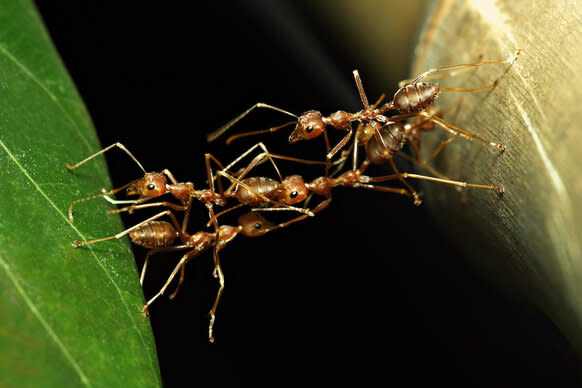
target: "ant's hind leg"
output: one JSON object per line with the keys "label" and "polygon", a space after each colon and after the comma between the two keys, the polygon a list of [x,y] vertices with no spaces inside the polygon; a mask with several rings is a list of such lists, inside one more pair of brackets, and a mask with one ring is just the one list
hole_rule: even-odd
{"label": "ant's hind leg", "polygon": [[215,247],[214,252],[214,258],[215,268],[213,274],[213,276],[219,280],[219,289],[214,303],[209,313],[210,317],[209,326],[209,342],[214,343],[215,339],[213,335],[213,329],[215,321],[216,313],[217,308],[224,289],[224,275],[220,263],[217,247]]}
{"label": "ant's hind leg", "polygon": [[134,230],[144,225],[165,215],[169,215],[174,216],[169,209],[165,211],[157,214],[158,215],[153,216],[148,219],[137,224],[115,235],[110,236],[97,239],[90,240],[84,241],[74,241],[72,245],[76,248],[80,246],[87,245],[95,243],[109,240],[114,239],[118,239],[128,234]]}
{"label": "ant's hind leg", "polygon": [[158,253],[165,252],[170,252],[180,250],[188,249],[189,247],[185,245],[182,245],[178,246],[164,248],[161,248],[151,249],[146,255],[142,269],[142,271],[140,277],[140,285],[143,286],[145,278],[145,274],[147,270],[148,265],[150,256],[151,256]]}
{"label": "ant's hind leg", "polygon": [[147,315],[148,308],[159,296],[163,295],[166,290],[176,275],[179,270],[187,263],[187,261],[196,256],[200,251],[196,250],[192,250],[184,255],[180,261],[176,266],[170,275],[168,279],[164,285],[156,295],[149,300],[143,307],[142,312]]}
{"label": "ant's hind leg", "polygon": [[[439,67],[431,69],[422,73],[416,78],[410,82],[404,83],[404,85],[409,84],[415,84],[420,82],[424,80],[431,79],[446,78],[446,76],[436,75],[436,76],[432,74],[436,73],[445,72],[450,72],[457,73],[461,70],[469,70],[483,65],[498,64],[505,64],[510,63],[506,60],[502,61],[482,61],[478,61],[473,63],[460,64],[448,66]],[[399,83],[400,84],[409,80],[406,80]]]}
{"label": "ant's hind leg", "polygon": [[178,284],[175,290],[169,297],[172,301],[174,299],[178,292],[184,280],[185,274],[185,266],[182,266],[181,268],[181,272]]}

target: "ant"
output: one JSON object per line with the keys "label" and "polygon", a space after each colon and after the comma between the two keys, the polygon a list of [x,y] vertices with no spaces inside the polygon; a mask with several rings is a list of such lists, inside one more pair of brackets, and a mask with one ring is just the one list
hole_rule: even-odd
{"label": "ant", "polygon": [[[99,194],[76,200],[71,203],[68,213],[70,221],[73,222],[73,207],[79,203],[98,198],[103,198],[113,204],[132,204],[128,207],[111,211],[109,213],[118,213],[124,211],[131,211],[138,208],[160,206],[165,206],[177,211],[185,211],[190,207],[193,198],[197,199],[206,205],[209,209],[213,204],[225,205],[224,199],[215,193],[214,186],[210,189],[202,190],[195,190],[193,183],[188,182],[184,183],[178,182],[169,170],[165,169],[160,172],[148,172],[131,152],[122,144],[117,142],[93,154],[74,165],[65,165],[71,171],[83,165],[94,158],[116,147],[125,152],[138,166],[144,173],[143,177],[132,181],[120,187],[111,190],[101,189]],[[180,201],[181,205],[166,201],[162,202],[146,204],[142,203],[169,193]],[[140,196],[135,200],[113,200],[109,195],[113,195],[125,189],[127,196]],[[210,167],[212,155],[206,154],[206,161],[208,177],[212,179],[212,171]],[[214,184],[213,179],[208,180]]]}
{"label": "ant", "polygon": [[[217,177],[227,178],[232,184],[222,193],[225,198],[234,198],[240,203],[217,214],[215,218],[244,205],[251,206],[256,211],[294,210],[310,216],[314,215],[313,211],[303,208],[298,208],[291,206],[304,201],[308,194],[303,178],[296,174],[283,178],[276,164],[274,159],[286,160],[311,165],[320,164],[325,166],[325,162],[314,161],[269,153],[263,143],[257,143],[225,168],[216,172]],[[278,180],[262,176],[247,177],[251,170],[266,161],[270,160],[278,176]],[[233,166],[238,163],[252,151],[260,146],[264,151],[256,155],[248,165],[240,170],[236,177],[229,173]],[[263,196],[274,202],[275,206],[267,207],[269,203],[264,201]],[[207,226],[214,220],[211,219]]]}
{"label": "ant", "polygon": [[[213,330],[218,305],[224,289],[225,281],[218,253],[240,233],[248,237],[258,237],[270,232],[287,226],[296,220],[278,224],[273,224],[256,212],[249,212],[239,216],[237,226],[223,225],[216,227],[214,233],[200,231],[192,235],[186,233],[187,221],[186,216],[181,226],[171,210],[166,210],[115,235],[96,239],[72,243],[76,247],[119,238],[128,235],[134,244],[150,249],[145,258],[140,277],[140,285],[143,285],[148,265],[149,259],[153,254],[183,250],[189,250],[180,260],[161,289],[151,298],[146,302],[141,311],[147,316],[149,306],[160,296],[163,295],[179,271],[180,275],[175,291],[168,297],[174,300],[184,280],[186,263],[212,247],[215,267],[212,275],[219,280],[219,288],[213,305],[209,313],[210,317],[209,328],[209,339],[211,343],[215,341]],[[172,223],[156,220],[166,215],[170,217]],[[182,244],[174,244],[177,238]]]}
{"label": "ant", "polygon": [[[434,129],[425,125],[432,115],[443,114],[439,107],[432,107],[429,115],[413,124],[399,122],[386,125],[377,128],[380,140],[375,136],[370,138],[366,145],[366,159],[356,168],[357,159],[354,159],[354,164],[352,169],[345,172],[335,179],[331,176],[321,176],[302,186],[298,179],[296,183],[295,190],[302,192],[306,190],[312,193],[326,197],[324,201],[311,210],[314,214],[326,208],[331,200],[331,192],[334,187],[364,188],[370,190],[389,192],[413,197],[416,205],[421,204],[420,195],[411,186],[407,184],[406,179],[415,179],[424,180],[452,185],[465,188],[469,187],[476,188],[494,190],[502,194],[504,190],[501,185],[488,185],[464,182],[450,179],[444,177],[430,176],[398,171],[392,159],[395,154],[402,149],[406,142],[412,144],[417,156],[417,162],[424,166],[431,160],[447,145],[453,141],[459,136],[454,136],[442,142],[426,161],[420,161],[420,154],[418,148],[420,132]],[[364,175],[364,171],[372,164],[383,164],[387,160],[391,162],[396,173],[389,175],[373,177]],[[396,179],[400,180],[407,186],[408,190],[382,186],[374,184]],[[354,142],[353,147],[358,147]],[[433,172],[436,176],[440,174]]]}
{"label": "ant", "polygon": [[[112,214],[152,207],[165,206],[177,211],[186,211],[191,206],[193,198],[199,201],[207,207],[211,218],[213,218],[212,205],[225,206],[228,197],[234,197],[240,200],[247,200],[249,196],[253,197],[254,203],[259,202],[264,206],[268,204],[312,215],[308,210],[287,205],[279,202],[275,199],[269,198],[251,186],[261,182],[237,182],[248,191],[248,195],[244,197],[235,195],[225,194],[220,180],[217,181],[218,191],[217,193],[214,185],[215,179],[210,162],[216,163],[222,170],[229,168],[257,147],[263,148],[265,157],[270,158],[276,171],[280,174],[272,157],[287,158],[279,155],[270,154],[264,145],[260,143],[252,147],[226,168],[211,154],[205,154],[205,161],[208,181],[210,186],[208,189],[196,190],[191,182],[182,183],[177,181],[169,170],[165,169],[161,172],[147,172],[134,155],[122,143],[114,143],[90,156],[75,165],[65,165],[70,170],[75,169],[96,157],[116,147],[124,151],[138,166],[143,171],[144,176],[120,187],[110,190],[102,189],[100,194],[95,195],[73,201],[69,208],[69,218],[73,223],[73,208],[76,204],[101,197],[113,204],[129,204],[129,206],[108,211]],[[144,204],[148,200],[159,197],[168,193],[172,195],[181,202],[181,205],[166,201]],[[125,189],[127,196],[139,195],[137,200],[116,200],[109,197]],[[310,163],[324,163],[311,161],[303,161]]]}
{"label": "ant", "polygon": [[[473,92],[490,89],[496,86],[498,81],[484,87],[476,88],[441,88],[437,83],[420,82],[424,80],[451,77],[455,71],[491,64],[500,64],[513,63],[519,53],[519,49],[511,61],[483,61],[479,60],[473,63],[463,64],[433,68],[423,73],[411,82],[406,81],[395,94],[391,101],[377,108],[385,96],[381,97],[375,105],[370,106],[362,85],[358,70],[353,71],[356,84],[364,109],[355,113],[350,113],[340,110],[326,117],[318,111],[310,110],[299,116],[277,107],[260,102],[254,105],[206,137],[210,143],[220,136],[256,108],[270,109],[293,117],[297,120],[263,130],[246,132],[228,137],[227,144],[238,138],[277,131],[288,126],[295,124],[295,128],[289,136],[289,143],[295,143],[301,140],[310,140],[324,133],[327,152],[326,159],[330,160],[336,153],[348,143],[353,133],[351,124],[354,120],[365,124],[374,121],[384,124],[400,121],[414,116],[430,106],[441,92]],[[505,148],[502,144],[491,142],[455,126],[439,118],[434,118],[435,122],[447,130],[453,133],[471,140],[476,139],[502,150]],[[347,132],[344,138],[330,150],[326,129],[328,125],[335,129]],[[402,115],[389,117],[385,116],[387,112],[396,110]],[[452,73],[430,77],[431,74],[447,71]]]}
{"label": "ant", "polygon": [[337,178],[332,178],[324,176],[317,178],[311,182],[306,184],[306,188],[313,193],[325,197],[325,200],[311,210],[315,213],[322,210],[330,204],[331,200],[331,193],[333,188],[339,186],[351,188],[364,188],[369,190],[389,192],[408,196],[412,195],[417,205],[421,202],[419,193],[414,192],[410,194],[408,190],[382,186],[375,184],[391,180],[414,179],[425,180],[459,186],[464,188],[468,187],[497,190],[498,192],[503,193],[503,187],[501,186],[476,184],[429,176],[405,172],[382,176],[374,177],[362,175],[367,165],[363,164],[358,170],[349,170],[345,172]]}

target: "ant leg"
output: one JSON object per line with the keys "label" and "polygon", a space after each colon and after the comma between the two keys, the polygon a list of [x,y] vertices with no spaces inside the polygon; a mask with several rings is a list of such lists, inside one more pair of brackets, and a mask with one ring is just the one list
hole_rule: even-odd
{"label": "ant leg", "polygon": [[335,154],[348,143],[351,138],[353,134],[353,130],[350,128],[348,132],[344,138],[337,144],[333,148],[326,156],[326,159],[329,163]]}
{"label": "ant leg", "polygon": [[115,235],[101,238],[92,240],[82,241],[75,241],[72,243],[75,248],[84,245],[92,244],[98,242],[114,239],[118,239],[136,229],[144,225],[165,215],[169,215],[174,216],[169,209],[165,211],[160,213],[147,219],[147,220],[141,222]]}
{"label": "ant leg", "polygon": [[446,140],[442,141],[432,154],[428,159],[424,161],[420,161],[421,164],[427,164],[431,162],[444,148],[444,147],[448,145],[454,141],[460,136],[458,134],[453,136]]}
{"label": "ant leg", "polygon": [[[114,203],[117,201],[109,197],[109,195],[113,195],[126,188],[136,181],[132,181],[118,188],[113,189],[109,191],[105,189],[101,189],[101,193],[99,194],[80,199],[73,201],[70,206],[68,210],[68,214],[70,222],[74,222],[73,213],[73,208],[76,204],[90,200],[98,198],[102,198],[106,199],[109,203]],[[135,204],[140,200],[135,200]]]}
{"label": "ant leg", "polygon": [[[333,147],[326,155],[326,159],[328,166],[326,169],[326,176],[329,169],[329,164],[334,155],[347,144],[353,135],[353,131],[351,127],[348,132],[340,142]],[[354,70],[353,73],[356,84],[364,109],[365,110],[369,110],[370,108],[369,102],[362,83],[358,70]],[[380,98],[373,107],[373,109],[382,101],[385,95],[383,93]]]}
{"label": "ant leg", "polygon": [[192,258],[201,252],[195,249],[185,254],[176,266],[170,275],[168,279],[164,285],[156,295],[146,302],[146,303],[142,309],[142,313],[147,316],[148,308],[159,296],[164,294],[169,285],[179,270]]}
{"label": "ant leg", "polygon": [[212,275],[219,280],[219,289],[214,303],[209,313],[210,317],[209,326],[209,342],[214,343],[215,339],[213,335],[213,328],[215,321],[215,317],[218,304],[223,292],[224,288],[224,275],[220,263],[217,246],[215,244],[214,253],[214,257],[215,269]]}
{"label": "ant leg", "polygon": [[80,199],[73,201],[70,206],[68,210],[68,216],[71,223],[75,222],[74,221],[73,212],[73,207],[79,203],[98,198],[105,197],[106,197],[106,194],[100,193],[102,194],[99,194]]}
{"label": "ant leg", "polygon": [[251,169],[265,162],[265,159],[269,159],[272,163],[275,168],[280,180],[280,181],[284,181],[273,159],[285,160],[308,165],[321,165],[328,166],[327,160],[326,162],[305,159],[299,158],[283,155],[271,153],[267,151],[258,155],[251,162],[237,177],[239,180],[244,178],[248,173]]}
{"label": "ant leg", "polygon": [[[287,227],[292,224],[306,219],[309,215],[302,215],[287,221],[265,228],[261,229],[260,232],[252,236],[253,237],[261,236],[267,233],[280,229]],[[321,211],[327,207],[331,201],[331,196],[319,203],[316,207],[311,210],[314,213]],[[262,210],[266,209],[252,209],[252,211]]]}
{"label": "ant leg", "polygon": [[484,143],[499,149],[503,151],[505,150],[505,146],[501,143],[497,143],[489,141],[465,130],[455,126],[452,124],[438,117],[434,117],[430,120],[442,128],[454,135],[458,135],[468,140],[472,140],[476,139]]}
{"label": "ant leg", "polygon": [[354,172],[357,168],[358,158],[358,147],[359,149],[358,133],[361,129],[363,127],[363,123],[359,123],[359,124],[356,130],[356,135],[354,139],[353,145],[352,160],[352,169]]}
{"label": "ant leg", "polygon": [[368,99],[364,90],[363,86],[358,70],[353,70],[353,74],[359,94],[364,108],[366,110],[370,108],[369,104]]}
{"label": "ant leg", "polygon": [[309,217],[313,217],[314,215],[312,211],[308,209],[292,207],[293,206],[284,205],[284,207],[259,207],[251,208],[252,211],[258,211],[256,212],[267,211],[296,211],[305,215]]}
{"label": "ant leg", "polygon": [[[210,142],[214,141],[239,121],[246,116],[252,111],[257,108],[264,108],[269,109],[297,118],[297,116],[280,108],[263,103],[259,102],[254,105],[230,121],[213,132],[207,135],[207,141]],[[254,134],[261,131],[254,131],[253,135]],[[261,132],[269,132],[270,130],[263,131]],[[246,133],[251,135],[251,132]],[[230,139],[234,140],[232,136]],[[229,143],[228,139],[226,143]],[[241,135],[237,137],[242,137]],[[274,132],[274,130],[270,132]]]}
{"label": "ant leg", "polygon": [[424,72],[411,82],[411,84],[415,84],[427,78],[431,74],[439,72],[452,71],[467,68],[475,68],[483,65],[498,64],[509,64],[508,59],[503,61],[479,61],[472,63],[454,65],[434,68]]}
{"label": "ant leg", "polygon": [[160,202],[144,204],[140,204],[128,206],[123,208],[108,210],[108,214],[116,214],[124,212],[131,212],[135,210],[153,207],[163,206],[164,207],[168,207],[174,210],[179,211],[185,211],[187,208],[187,206],[180,205],[173,203],[163,201],[165,202]]}
{"label": "ant leg", "polygon": [[485,90],[493,88],[498,84],[499,80],[495,80],[492,84],[482,87],[476,88],[472,88],[444,87],[440,87],[439,90],[441,92],[453,91],[458,92],[473,92]]}
{"label": "ant leg", "polygon": [[[187,232],[186,232],[190,217],[193,199],[191,195],[187,200],[185,207],[184,214],[182,222],[182,228],[177,230],[181,230],[181,235],[187,235]],[[212,204],[206,204],[206,206],[212,206]]]}
{"label": "ant leg", "polygon": [[240,134],[230,136],[225,142],[227,145],[231,144],[234,140],[246,137],[253,136],[265,133],[273,133],[283,128],[296,124],[296,121],[291,121],[278,126],[272,127],[262,130],[258,130],[245,132]]}
{"label": "ant leg", "polygon": [[328,153],[331,147],[330,146],[329,138],[328,135],[327,130],[328,129],[324,128],[323,132],[325,148],[326,148],[326,154]]}
{"label": "ant leg", "polygon": [[[392,158],[388,158],[389,163],[390,163],[392,168],[396,174],[399,178],[398,179],[406,186],[413,198],[414,204],[418,206],[422,202],[419,195],[411,185],[407,183],[400,173],[395,163]],[[389,150],[388,146],[385,143],[381,135],[377,129],[374,134],[379,143],[385,150]]]}
{"label": "ant leg", "polygon": [[269,153],[264,153],[265,157],[290,161],[310,165],[326,165],[326,162],[312,160],[293,157],[288,156],[284,155]]}
{"label": "ant leg", "polygon": [[71,170],[75,169],[96,157],[106,152],[115,147],[119,148],[128,154],[133,161],[137,164],[142,171],[146,174],[145,170],[141,164],[129,150],[121,143],[117,142],[103,149],[88,157],[74,165],[66,164],[67,169]]}
{"label": "ant leg", "polygon": [[[223,171],[218,171],[217,174],[225,177],[230,180],[234,184],[230,187],[236,187],[237,185],[244,188],[252,193],[257,196],[266,203],[272,203],[277,206],[293,211],[295,211],[313,216],[313,213],[307,209],[299,208],[275,201],[268,198],[262,194],[259,193],[255,190],[238,179],[233,177],[229,174]],[[232,189],[228,188],[227,192]]]}
{"label": "ant leg", "polygon": [[239,203],[239,204],[215,214],[214,216],[210,218],[206,225],[208,227],[214,223],[219,217],[231,211],[241,207],[245,205],[241,203]]}
{"label": "ant leg", "polygon": [[151,249],[146,255],[144,263],[140,277],[140,285],[143,286],[144,281],[150,256],[161,252],[168,252],[187,249],[191,248],[186,245],[181,245],[179,246],[169,247],[163,248],[159,248]]}
{"label": "ant leg", "polygon": [[146,199],[142,198],[135,200],[118,200],[109,196],[109,194],[103,188],[102,190],[102,197],[109,203],[114,205],[129,204],[138,204],[145,201],[145,200]]}
{"label": "ant leg", "polygon": [[169,297],[172,301],[174,299],[178,292],[184,280],[185,272],[185,266],[182,266],[181,268],[181,272],[178,284],[175,290]]}
{"label": "ant leg", "polygon": [[467,187],[487,189],[498,191],[501,195],[504,191],[503,186],[497,185],[492,185],[476,184],[458,181],[427,176],[421,175],[416,174],[404,173],[405,178],[421,179],[436,182],[448,184],[457,186],[465,188]]}
{"label": "ant leg", "polygon": [[262,163],[264,158],[267,157],[270,161],[278,176],[282,181],[282,177],[278,168],[278,167],[272,158],[269,156],[270,154],[266,146],[261,141],[250,148],[238,157],[225,168],[222,168],[222,171],[230,172],[231,168],[239,162],[257,148],[262,148],[263,152],[254,158],[249,165],[246,166],[242,173],[238,174],[237,178],[242,179],[253,168],[257,165]]}
{"label": "ant leg", "polygon": [[[451,143],[454,139],[443,141],[441,143],[428,160],[424,161],[422,160],[420,150],[420,138],[423,132],[431,131],[435,129],[435,125],[434,117],[441,118],[447,113],[458,107],[461,101],[459,97],[454,104],[444,110],[435,105],[432,105],[428,108],[418,113],[417,117],[418,121],[412,124],[405,124],[405,132],[407,141],[413,149],[416,157],[415,163],[421,165],[425,165],[435,158],[445,146]],[[456,138],[458,134],[454,134],[453,138]]]}
{"label": "ant leg", "polygon": [[[467,67],[455,70],[452,70],[447,73],[439,74],[434,74],[423,78],[423,81],[430,81],[439,79],[443,79],[453,77],[461,73],[475,69],[469,66]],[[412,83],[413,79],[409,79],[400,81],[399,82],[399,88],[400,88],[408,84]],[[476,62],[481,62],[483,58],[482,54],[477,57]]]}
{"label": "ant leg", "polygon": [[[359,183],[358,185],[353,187],[364,188],[370,190],[377,191],[393,193],[408,196],[410,196],[410,194],[406,189],[381,186],[363,183]],[[415,205],[419,205],[422,201],[418,198],[421,196],[417,193],[417,198],[415,198]],[[394,179],[398,179],[397,175]]]}
{"label": "ant leg", "polygon": [[[363,130],[364,124],[363,122],[359,122],[358,126],[356,130],[356,134],[354,139],[354,143],[352,145],[353,149],[352,162],[352,171],[357,169],[358,156],[359,134]],[[386,95],[382,93],[376,102],[369,108],[376,109],[379,104],[385,99]],[[360,90],[361,84],[361,80],[359,85],[357,90]],[[358,83],[357,79],[356,81],[357,85]],[[362,91],[363,93],[363,86]],[[359,79],[359,74],[358,77]]]}
{"label": "ant leg", "polygon": [[349,155],[353,150],[355,153],[354,146],[357,142],[353,142],[350,146],[350,148],[346,150],[343,150],[338,159],[332,163],[330,163],[328,167],[335,166],[335,168],[333,172],[329,173],[329,171],[326,171],[326,177],[333,177],[339,174],[339,172],[343,169],[349,158]]}
{"label": "ant leg", "polygon": [[[259,147],[264,151],[259,154],[241,171],[237,174],[236,179],[240,180],[247,176],[250,171],[255,167],[265,162],[265,158],[269,160],[273,166],[281,182],[284,180],[274,159],[286,160],[309,165],[326,165],[326,162],[323,162],[292,157],[284,155],[270,153],[265,145],[261,142],[253,146],[225,168],[224,167],[221,171],[228,173],[231,168],[244,157],[248,155],[250,152]],[[227,191],[230,191],[237,184],[233,184]]]}
{"label": "ant leg", "polygon": [[414,164],[420,168],[429,172],[432,176],[439,177],[445,179],[449,179],[448,177],[441,173],[436,170],[430,166],[429,165],[420,163],[417,159],[413,158],[406,154],[401,152],[400,152],[396,155],[413,164]]}
{"label": "ant leg", "polygon": [[178,182],[170,171],[171,170],[165,169],[162,172],[162,174],[166,175],[174,185],[176,185],[180,182]]}
{"label": "ant leg", "polygon": [[[220,161],[210,153],[205,153],[205,163],[207,175],[207,179],[209,187],[212,193],[216,193],[215,188],[215,180],[218,187],[220,197],[223,196],[224,190],[223,184],[221,179],[216,179],[213,173],[211,162],[214,162],[220,169],[224,169],[224,167]],[[210,205],[210,202],[205,205]]]}
{"label": "ant leg", "polygon": [[499,185],[492,185],[476,184],[459,181],[416,174],[404,172],[404,173],[388,175],[384,176],[376,177],[370,177],[369,180],[371,182],[381,182],[389,180],[398,179],[402,177],[406,179],[417,179],[448,184],[465,188],[468,187],[486,189],[494,190],[499,192],[501,195],[504,191],[503,186]]}
{"label": "ant leg", "polygon": [[406,182],[404,175],[400,173],[395,163],[391,157],[389,161],[394,171],[398,177],[398,178],[407,188],[413,198],[414,202],[417,206],[421,204],[422,200],[420,200],[420,196],[411,185]]}
{"label": "ant leg", "polygon": [[384,92],[381,95],[374,105],[370,106],[369,103],[367,96],[364,90],[362,81],[360,76],[358,70],[354,70],[353,73],[356,84],[357,89],[364,108],[365,110],[372,109],[376,109],[379,104],[384,100],[385,96]]}

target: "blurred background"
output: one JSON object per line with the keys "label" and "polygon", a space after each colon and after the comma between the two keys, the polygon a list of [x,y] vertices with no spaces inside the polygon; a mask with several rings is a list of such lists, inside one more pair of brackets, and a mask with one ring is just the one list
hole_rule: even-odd
{"label": "blurred background", "polygon": [[[378,192],[337,189],[330,207],[315,218],[254,240],[241,236],[220,252],[227,283],[215,325],[216,344],[207,344],[208,313],[218,285],[213,277],[210,252],[188,264],[185,283],[174,302],[161,297],[150,309],[163,380],[168,388],[185,383],[204,386],[265,386],[316,383],[397,381],[405,377],[410,385],[438,381],[472,386],[550,384],[578,384],[577,360],[568,344],[549,320],[531,306],[501,294],[477,275],[433,224],[424,206],[414,207],[409,199]],[[204,136],[260,100],[297,114],[314,108],[326,115],[340,109],[357,112],[361,107],[351,71],[358,68],[370,101],[384,92],[391,97],[400,79],[407,78],[414,45],[427,11],[424,1],[394,2],[352,1],[252,1],[199,2],[195,5],[147,5],[142,2],[36,2],[46,26],[89,111],[103,146],[119,141],[128,147],[150,172],[169,168],[179,181],[193,181],[197,187],[205,187],[204,153],[210,152],[226,163],[261,139],[272,152],[322,160],[325,148],[320,140],[290,146],[286,141],[290,130],[224,145],[224,137],[209,145]],[[143,292],[148,298],[161,287],[180,256],[176,254],[154,255]],[[106,155],[115,187],[140,176],[140,170],[121,152],[113,151]],[[232,133],[265,128],[288,121],[288,117],[269,111],[257,111],[245,118]],[[323,170],[284,162],[279,165],[283,174],[301,173],[308,180],[323,174]],[[207,217],[202,206],[193,213],[190,233],[204,228]],[[378,34],[393,36],[391,47],[380,47],[374,43]],[[128,227],[145,218],[143,212],[124,219]],[[146,251],[136,248],[137,268],[141,268]],[[236,222],[236,218],[224,218],[225,223]]]}

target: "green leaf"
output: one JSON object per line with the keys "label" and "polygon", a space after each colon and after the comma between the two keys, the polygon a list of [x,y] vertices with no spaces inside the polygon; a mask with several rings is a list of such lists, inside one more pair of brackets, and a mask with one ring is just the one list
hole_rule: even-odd
{"label": "green leaf", "polygon": [[111,187],[103,158],[99,158],[70,173],[65,167],[65,163],[75,163],[100,148],[88,114],[51,43],[31,1],[5,1],[0,7],[0,168],[2,172],[0,213],[0,387],[77,386],[101,387],[160,386],[161,381],[149,319],[140,314],[144,302],[129,244],[118,240],[75,249],[70,242],[116,234],[123,228],[119,218],[106,214],[108,204],[101,200],[84,202],[76,207],[75,223],[68,221],[67,210],[73,200],[95,194],[102,187]]}

